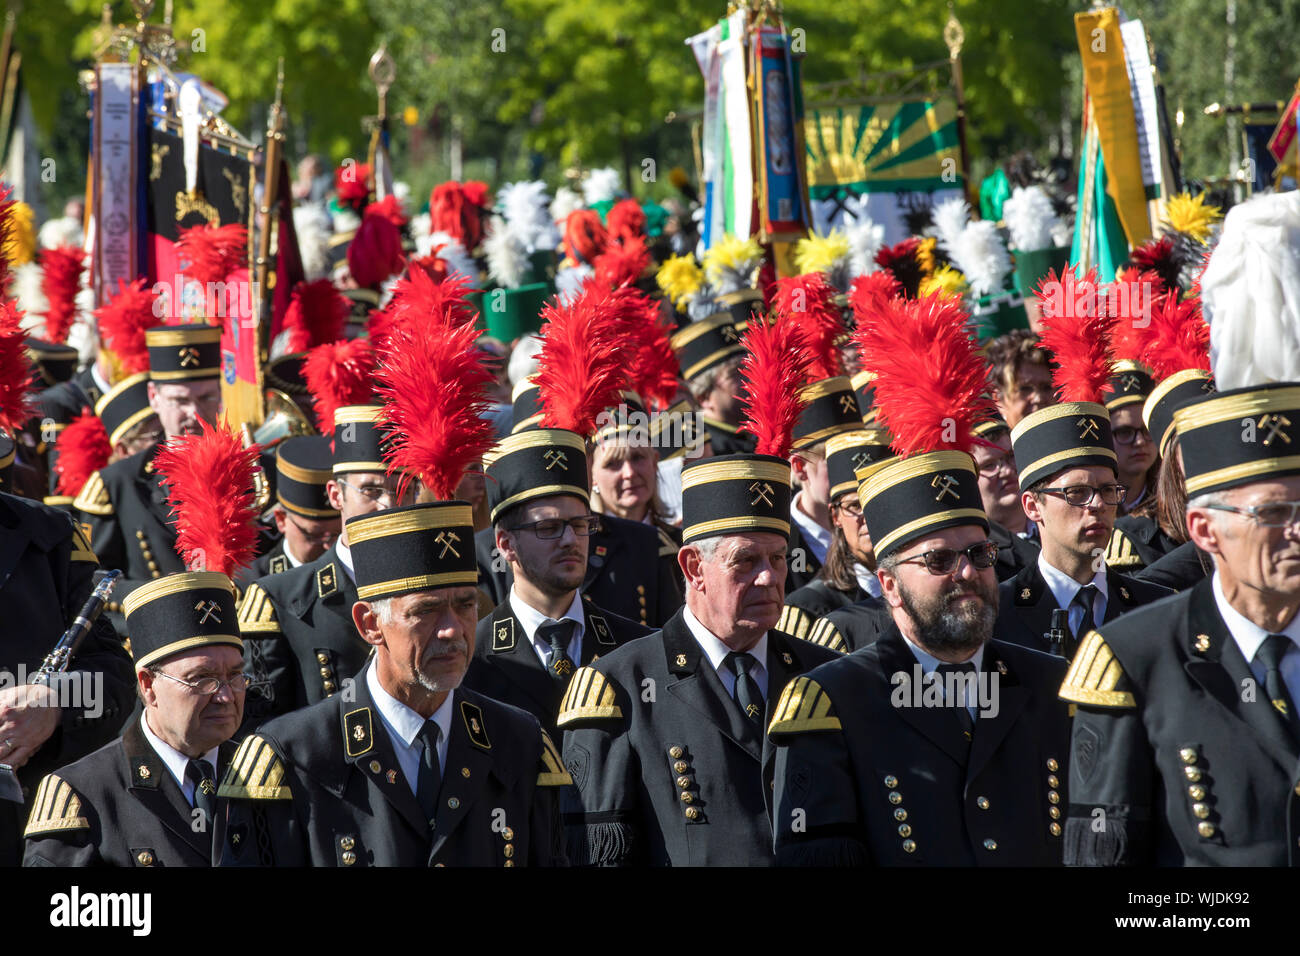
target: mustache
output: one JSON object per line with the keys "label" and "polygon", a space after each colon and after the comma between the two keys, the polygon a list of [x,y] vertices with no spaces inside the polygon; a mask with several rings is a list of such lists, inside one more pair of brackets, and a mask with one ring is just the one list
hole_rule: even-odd
{"label": "mustache", "polygon": [[421,661],[441,660],[458,654],[464,656],[467,652],[467,642],[460,640],[451,641],[437,641],[427,649],[421,657]]}

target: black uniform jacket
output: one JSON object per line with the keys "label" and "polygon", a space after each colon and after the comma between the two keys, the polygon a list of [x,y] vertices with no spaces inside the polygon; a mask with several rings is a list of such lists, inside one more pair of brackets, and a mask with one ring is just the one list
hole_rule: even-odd
{"label": "black uniform jacket", "polygon": [[356,587],[344,568],[336,545],[312,562],[256,580],[244,591],[239,610],[239,627],[245,643],[245,661],[254,680],[247,697],[245,727],[254,727],[265,719],[323,700],[345,689],[345,682],[356,677],[368,658],[371,648],[358,634],[352,620],[352,606],[357,600]]}
{"label": "black uniform jacket", "polygon": [[[588,569],[581,589],[598,607],[652,628],[660,626],[683,605],[683,592],[678,583],[677,544],[656,526],[602,514],[600,531],[589,538]],[[506,600],[513,582],[513,575],[506,560],[495,553],[494,529],[490,527],[475,534],[475,546],[481,587],[498,606]]]}
{"label": "black uniform jacket", "polygon": [[803,587],[787,595],[782,615],[777,625],[777,629],[800,639],[808,640],[817,620],[832,611],[871,599],[870,595],[855,583],[852,591],[843,591],[834,587],[820,576]]}
{"label": "black uniform jacket", "polygon": [[[998,639],[1047,653],[1062,654],[1062,650],[1054,648],[1046,636],[1051,628],[1051,613],[1059,606],[1036,561],[1015,576],[999,585],[999,610],[994,632]],[[1107,567],[1107,597],[1104,621],[1108,622],[1135,609],[1167,596],[1171,593],[1168,589],[1120,573]]]}
{"label": "black uniform jacket", "polygon": [[463,688],[455,689],[453,722],[432,831],[400,766],[363,674],[358,676],[352,702],[340,695],[271,721],[244,741],[218,793],[229,800],[221,862],[222,866],[490,866],[565,865],[559,819],[558,792],[571,783],[554,745],[531,715]]}
{"label": "black uniform jacket", "polygon": [[797,523],[791,520],[787,558],[787,571],[785,590],[788,597],[814,581],[822,567],[822,561],[818,559],[804,537]]}
{"label": "black uniform jacket", "polygon": [[920,665],[895,626],[871,646],[822,666],[788,686],[768,733],[778,746],[774,821],[777,862],[783,865],[834,865],[1043,866],[1060,864],[1069,732],[1068,708],[1055,696],[1066,662],[994,639],[986,645],[979,679],[981,704],[967,755],[956,713],[920,694]]}
{"label": "black uniform jacket", "polygon": [[234,579],[240,591],[241,595],[247,589],[248,585],[263,577],[284,572],[292,568],[289,558],[284,554],[284,542],[282,536],[264,553],[255,559],[249,567],[238,572]]}
{"label": "black uniform jacket", "polygon": [[834,610],[813,622],[807,640],[845,655],[873,644],[892,625],[892,612],[883,598],[866,597],[858,603]]}
{"label": "black uniform jacket", "polygon": [[752,433],[740,431],[738,427],[707,417],[701,416],[710,441],[712,455],[718,456],[741,453],[753,453],[757,444],[757,438]]}
{"label": "black uniform jacket", "polygon": [[[745,717],[678,613],[657,633],[629,643],[575,674],[561,708],[559,723],[564,733],[563,756],[577,788],[578,805],[565,810],[570,858],[574,864],[703,866],[707,865],[764,866],[773,864],[770,802],[774,751],[762,733],[764,724]],[[773,629],[768,634],[766,666],[768,713],[789,681],[835,655]]]}
{"label": "black uniform jacket", "polygon": [[1028,539],[1012,532],[1003,525],[990,520],[989,538],[999,545],[998,556],[994,566],[997,579],[1000,582],[1015,576],[1023,568],[1036,562],[1041,548],[1035,539]]}
{"label": "black uniform jacket", "polygon": [[[93,409],[103,394],[94,381],[90,365],[66,381],[58,383],[40,392],[37,398],[40,419],[53,421],[58,432],[80,415],[85,408]],[[58,452],[58,440],[47,445],[47,459],[50,494],[54,492],[58,476],[55,468]]]}
{"label": "black uniform jacket", "polygon": [[[26,830],[25,866],[172,866],[205,867],[213,865],[212,842],[215,821],[204,821],[201,812],[191,807],[169,769],[145,737],[138,718],[129,723],[122,736],[97,751],[45,778],[38,792]],[[235,744],[228,742],[219,747],[217,773],[221,773],[235,755]]]}
{"label": "black uniform jacket", "polygon": [[[7,686],[13,686],[20,676],[28,682],[78,614],[90,594],[98,565],[85,534],[65,513],[28,499],[0,493],[0,610],[6,623],[0,627],[0,670],[9,675]],[[117,737],[134,701],[134,678],[130,659],[109,621],[101,614],[82,643],[69,668],[67,705],[53,734],[18,773],[28,801],[44,775],[90,753]],[[22,852],[21,833],[31,805],[0,800],[0,865],[18,866]]]}
{"label": "black uniform jacket", "polygon": [[[1176,548],[1179,543],[1164,533],[1153,518],[1143,515],[1120,515],[1115,522],[1115,530],[1110,549],[1115,551],[1115,565],[1130,572],[1144,566],[1149,566]],[[1127,544],[1127,553],[1132,556],[1125,561],[1125,540]],[[1112,563],[1112,557],[1108,553],[1107,564]]]}
{"label": "black uniform jacket", "polygon": [[1141,609],[1087,636],[1070,668],[1061,696],[1078,704],[1073,727],[1070,818],[1067,825],[1065,862],[1072,865],[1279,866],[1300,864],[1300,746],[1256,679],[1218,610],[1209,577],[1191,589]]}
{"label": "black uniform jacket", "polygon": [[[476,631],[474,656],[462,686],[530,712],[553,737],[560,705],[568,684],[555,679],[543,665],[526,633],[507,600],[493,610],[490,616],[479,621]],[[625,618],[605,613],[588,599],[583,599],[584,625],[581,660],[575,664],[583,666],[631,640],[651,633],[649,629]]]}
{"label": "black uniform jacket", "polygon": [[1181,591],[1193,586],[1213,572],[1213,561],[1209,554],[1201,551],[1193,542],[1189,541],[1180,545],[1158,560],[1135,573],[1135,578],[1169,588],[1174,591]]}

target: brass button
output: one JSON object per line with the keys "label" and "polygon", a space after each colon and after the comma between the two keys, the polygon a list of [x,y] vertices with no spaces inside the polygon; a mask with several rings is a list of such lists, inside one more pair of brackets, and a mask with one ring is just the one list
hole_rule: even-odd
{"label": "brass button", "polygon": [[356,853],[349,851],[343,853],[341,858],[344,865],[349,866],[353,865],[356,861]]}
{"label": "brass button", "polygon": [[638,594],[645,594],[645,585],[637,585],[637,590]]}
{"label": "brass button", "polygon": [[888,799],[891,804],[896,805],[900,804],[903,801],[900,793],[896,791],[891,791],[888,795]]}
{"label": "brass button", "polygon": [[887,788],[892,789],[896,788],[898,785],[898,781],[896,777],[892,775],[887,775],[884,779],[884,784]]}
{"label": "brass button", "polygon": [[692,803],[694,799],[692,795],[689,791],[682,791],[680,795],[681,802],[688,804]]}
{"label": "brass button", "polygon": [[461,772],[462,777],[467,779],[470,778],[471,774],[470,768],[466,767],[462,767]]}
{"label": "brass button", "polygon": [[459,798],[454,797],[448,798],[447,804],[450,809],[455,810],[459,808],[460,804]]}
{"label": "brass button", "polygon": [[676,783],[679,788],[685,789],[691,786],[692,781],[690,777],[683,775],[676,778]]}
{"label": "brass button", "polygon": [[135,533],[137,538],[140,540],[144,540],[145,535],[142,529],[136,529]]}
{"label": "brass button", "polygon": [[916,841],[909,839],[903,841],[902,848],[906,853],[914,853],[917,847]]}
{"label": "brass button", "polygon": [[1204,803],[1199,802],[1193,804],[1192,809],[1194,815],[1197,819],[1204,820],[1210,815],[1210,809],[1208,805]]}
{"label": "brass button", "polygon": [[1049,790],[1048,795],[1048,802],[1054,805],[1059,803],[1060,799],[1059,794],[1054,790]]}
{"label": "brass button", "polygon": [[150,851],[144,850],[138,854],[137,859],[140,865],[145,866],[152,866],[155,860],[154,856]]}
{"label": "brass button", "polygon": [[316,656],[319,663],[324,664],[328,663],[329,659],[328,654],[324,652],[318,652]]}
{"label": "brass button", "polygon": [[503,839],[508,842],[513,841],[514,837],[514,833],[512,828],[506,827],[502,832]]}
{"label": "brass button", "polygon": [[1181,760],[1187,765],[1195,764],[1197,760],[1197,753],[1195,749],[1187,746],[1179,751]]}
{"label": "brass button", "polygon": [[327,695],[331,695],[336,689],[336,684],[331,680],[325,680],[322,684],[322,689]]}
{"label": "brass button", "polygon": [[1205,787],[1200,785],[1193,785],[1188,788],[1188,795],[1195,801],[1202,801],[1205,799],[1207,792]]}
{"label": "brass button", "polygon": [[1054,836],[1060,836],[1062,832],[1062,828],[1058,822],[1052,822],[1049,826],[1049,832]]}
{"label": "brass button", "polygon": [[989,851],[995,851],[998,845],[994,839],[988,838],[983,841],[984,848]]}
{"label": "brass button", "polygon": [[511,859],[506,859],[503,864],[503,866],[508,867],[513,867],[515,862]]}
{"label": "brass button", "polygon": [[1300,783],[1297,783],[1295,787],[1295,792],[1299,797],[1300,795]]}
{"label": "brass button", "polygon": [[159,567],[155,561],[149,560],[146,565],[151,572],[155,572],[159,571]]}
{"label": "brass button", "polygon": [[369,769],[374,773],[379,773],[382,769],[381,763],[377,760],[372,760],[369,765]]}
{"label": "brass button", "polygon": [[1059,778],[1054,775],[1050,775],[1047,779],[1048,784],[1050,788],[1055,789],[1059,788]]}
{"label": "brass button", "polygon": [[699,809],[693,806],[688,806],[685,810],[685,815],[688,820],[696,820],[699,816]]}
{"label": "brass button", "polygon": [[1059,769],[1059,765],[1057,761],[1053,758],[1049,758],[1046,763],[1047,767],[1051,772],[1055,772]]}
{"label": "brass button", "polygon": [[332,669],[328,667],[322,667],[319,669],[321,678],[328,678],[332,676]]}
{"label": "brass button", "polygon": [[1185,777],[1191,782],[1199,782],[1202,778],[1202,771],[1194,766],[1186,766],[1184,769]]}
{"label": "brass button", "polygon": [[508,860],[514,856],[514,849],[513,844],[507,843],[503,848],[504,857]]}
{"label": "brass button", "polygon": [[984,810],[988,810],[990,806],[989,800],[983,796],[977,797],[976,803],[979,809]]}
{"label": "brass button", "polygon": [[353,849],[355,845],[355,841],[353,837],[349,836],[346,836],[340,839],[340,848],[345,851],[348,851]]}
{"label": "brass button", "polygon": [[1049,816],[1054,820],[1059,820],[1061,813],[1060,809],[1054,806],[1049,808]]}
{"label": "brass button", "polygon": [[912,832],[912,828],[909,824],[903,823],[898,828],[898,832],[900,836],[905,838],[910,836]]}
{"label": "brass button", "polygon": [[908,816],[908,812],[901,807],[894,810],[894,819],[899,822],[907,820]]}
{"label": "brass button", "polygon": [[686,772],[689,766],[687,762],[683,760],[677,760],[673,766],[674,772],[678,774],[682,774]]}
{"label": "brass button", "polygon": [[669,749],[669,756],[675,760],[682,758],[684,754],[683,748],[679,746],[675,746]]}
{"label": "brass button", "polygon": [[1210,838],[1215,834],[1216,830],[1215,826],[1207,821],[1198,822],[1197,830],[1199,835],[1204,838]]}

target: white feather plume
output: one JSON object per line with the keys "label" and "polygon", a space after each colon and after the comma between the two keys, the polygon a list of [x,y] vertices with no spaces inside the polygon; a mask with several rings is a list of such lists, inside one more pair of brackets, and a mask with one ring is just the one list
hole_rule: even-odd
{"label": "white feather plume", "polygon": [[953,250],[970,221],[970,208],[964,198],[954,197],[937,204],[932,209],[933,229],[926,232],[937,237],[939,246],[951,255]]}
{"label": "white feather plume", "polygon": [[850,245],[850,269],[851,277],[866,275],[877,271],[879,267],[875,260],[876,255],[885,243],[885,227],[875,223],[868,217],[856,221],[844,230]]}
{"label": "white feather plume", "polygon": [[696,321],[710,317],[725,308],[717,302],[715,290],[704,280],[693,295],[687,304],[687,313],[692,320]]}
{"label": "white feather plume", "polygon": [[328,275],[330,270],[329,253],[329,241],[331,233],[331,222],[329,216],[321,206],[312,204],[295,207],[293,211],[294,226],[306,280],[314,280]]}
{"label": "white feather plume", "polygon": [[541,249],[554,250],[559,244],[561,237],[548,207],[549,201],[545,182],[540,181],[525,181],[506,185],[497,194],[503,218],[510,231],[523,245],[527,253]]}
{"label": "white feather plume", "polygon": [[557,297],[561,305],[567,305],[578,296],[587,280],[594,275],[594,269],[589,265],[581,264],[558,270],[555,280],[557,292]]}
{"label": "white feather plume", "polygon": [[596,203],[615,199],[620,191],[620,179],[618,171],[610,166],[591,170],[582,183],[582,191],[586,205],[590,206]]}
{"label": "white feather plume", "polygon": [[967,225],[948,250],[951,261],[966,277],[975,296],[1001,292],[1005,278],[1011,269],[1010,257],[994,222],[987,220],[978,220]]}
{"label": "white feather plume", "polygon": [[561,225],[572,211],[584,208],[585,204],[582,195],[576,191],[566,186],[562,186],[556,192],[555,199],[551,202],[550,211],[553,222]]}
{"label": "white feather plume", "polygon": [[1016,187],[1003,204],[1002,216],[1010,234],[1010,246],[1017,251],[1030,252],[1051,248],[1059,244],[1055,234],[1061,224],[1055,213],[1051,200],[1042,186],[1034,185],[1027,187]]}
{"label": "white feather plume", "polygon": [[498,286],[504,288],[516,288],[523,285],[530,266],[526,245],[507,222],[497,215],[491,218],[489,229],[482,245],[487,259],[489,275]]}
{"label": "white feather plume", "polygon": [[45,249],[61,246],[69,246],[82,247],[84,242],[84,235],[81,221],[73,217],[64,216],[47,220],[40,228],[38,235],[38,243],[40,248]]}
{"label": "white feather plume", "polygon": [[432,238],[441,237],[442,243],[435,242],[436,256],[447,262],[449,274],[459,274],[463,276],[471,287],[478,288],[480,284],[479,270],[477,265],[461,243],[453,239],[447,233],[435,233]]}
{"label": "white feather plume", "polygon": [[44,316],[48,309],[48,301],[41,288],[43,270],[34,260],[18,266],[13,270],[13,282],[10,290],[18,305],[26,314],[22,323],[24,329],[35,330],[34,334],[40,335],[44,327]]}

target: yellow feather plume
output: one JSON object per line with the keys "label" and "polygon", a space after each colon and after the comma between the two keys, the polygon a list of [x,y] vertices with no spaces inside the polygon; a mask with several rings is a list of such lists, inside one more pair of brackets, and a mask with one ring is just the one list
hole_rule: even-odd
{"label": "yellow feather plume", "polygon": [[683,310],[699,289],[704,279],[704,271],[696,262],[693,255],[689,254],[669,257],[662,265],[655,276],[659,287],[671,300],[675,308]]}
{"label": "yellow feather plume", "polygon": [[763,250],[754,238],[743,239],[733,236],[726,236],[706,252],[703,263],[706,280],[719,292],[726,293],[749,287],[755,280]]}
{"label": "yellow feather plume", "polygon": [[946,296],[959,300],[963,299],[969,290],[969,285],[962,273],[954,268],[945,265],[922,279],[919,288],[919,295],[923,297],[937,291]]}
{"label": "yellow feather plume", "polygon": [[1169,198],[1166,203],[1165,214],[1165,221],[1172,230],[1186,234],[1203,245],[1207,244],[1213,225],[1223,218],[1221,208],[1205,203],[1206,194],[1203,192],[1194,197],[1187,193],[1180,193]]}
{"label": "yellow feather plume", "polygon": [[37,240],[34,224],[34,214],[32,208],[24,202],[16,202],[11,210],[9,225],[9,235],[0,253],[7,259],[11,268],[26,264],[34,260]]}
{"label": "yellow feather plume", "polygon": [[830,273],[837,263],[850,254],[850,244],[846,235],[837,229],[826,236],[810,235],[794,244],[794,261],[799,274],[805,274],[813,272]]}
{"label": "yellow feather plume", "polygon": [[916,257],[923,275],[930,276],[935,272],[937,266],[935,255],[937,241],[936,237],[929,237],[921,240],[916,252]]}

